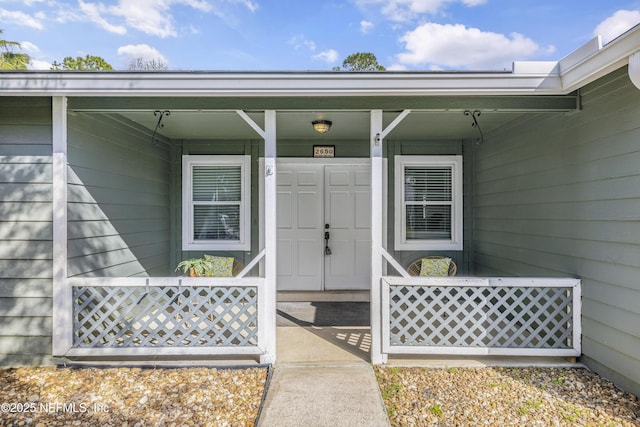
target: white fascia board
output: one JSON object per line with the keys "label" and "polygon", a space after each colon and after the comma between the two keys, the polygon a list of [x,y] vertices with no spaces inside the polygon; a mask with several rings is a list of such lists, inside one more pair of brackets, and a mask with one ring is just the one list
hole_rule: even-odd
{"label": "white fascia board", "polygon": [[120,72],[11,72],[0,75],[0,95],[43,96],[182,96],[186,97],[201,96],[219,97],[226,96],[245,97],[268,96],[393,96],[446,95],[508,95],[555,94],[562,89],[559,77],[545,73],[517,75],[510,72],[395,72],[373,73],[325,72],[164,72],[142,73]]}
{"label": "white fascia board", "polygon": [[561,67],[560,74],[562,81],[563,93],[569,93],[582,87],[628,64],[630,55],[640,51],[640,25],[636,27],[608,44],[597,49],[595,48],[599,42],[599,38],[595,38],[588,43],[591,47],[591,52],[587,49],[584,53],[588,53],[581,58],[570,55],[561,62]]}

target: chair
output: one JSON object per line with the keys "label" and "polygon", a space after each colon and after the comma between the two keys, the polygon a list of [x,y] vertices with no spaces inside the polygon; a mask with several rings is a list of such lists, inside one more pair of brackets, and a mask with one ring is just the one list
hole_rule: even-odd
{"label": "chair", "polygon": [[235,277],[244,269],[244,265],[236,259],[234,259],[232,270],[232,276]]}
{"label": "chair", "polygon": [[[427,257],[422,257],[414,261],[408,266],[407,271],[410,276],[420,276],[422,265],[422,259],[442,259],[446,257],[440,256],[425,256]],[[454,261],[452,259],[449,265],[448,276],[455,276],[457,272],[457,267]]]}

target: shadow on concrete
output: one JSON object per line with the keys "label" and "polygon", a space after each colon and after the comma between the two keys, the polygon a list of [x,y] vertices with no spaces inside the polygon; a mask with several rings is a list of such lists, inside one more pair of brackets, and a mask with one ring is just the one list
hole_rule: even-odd
{"label": "shadow on concrete", "polygon": [[369,303],[337,302],[296,302],[292,303],[278,303],[277,308],[278,343],[278,361],[296,363],[334,363],[364,361],[368,362],[370,358],[371,334],[370,330]]}
{"label": "shadow on concrete", "polygon": [[366,302],[279,302],[277,305],[277,326],[315,326],[319,327],[336,326],[370,326],[370,303]]}

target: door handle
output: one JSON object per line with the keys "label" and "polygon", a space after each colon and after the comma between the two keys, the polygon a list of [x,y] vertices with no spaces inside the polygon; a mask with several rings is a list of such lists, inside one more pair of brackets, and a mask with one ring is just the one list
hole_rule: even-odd
{"label": "door handle", "polygon": [[325,243],[324,254],[327,255],[331,255],[331,250],[328,244],[329,242],[330,236],[330,232],[328,231],[329,227],[329,224],[325,224],[325,229],[324,236]]}

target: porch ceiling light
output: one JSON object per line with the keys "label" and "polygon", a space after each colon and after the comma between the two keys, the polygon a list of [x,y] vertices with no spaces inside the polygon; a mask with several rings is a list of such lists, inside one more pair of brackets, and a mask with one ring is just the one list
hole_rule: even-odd
{"label": "porch ceiling light", "polygon": [[327,120],[316,120],[311,122],[314,130],[319,133],[323,134],[329,131],[332,125],[332,122]]}

